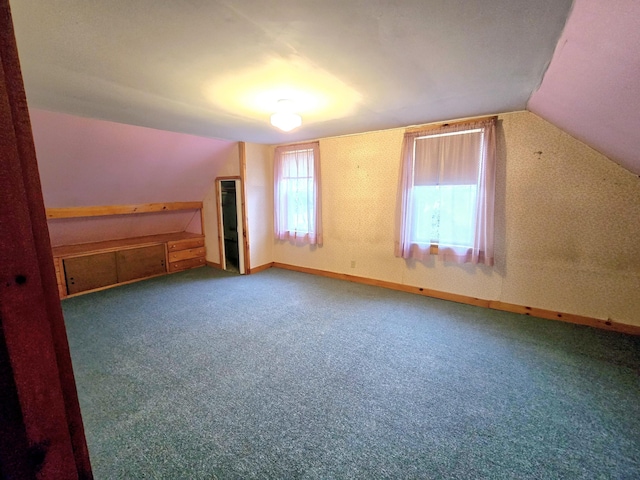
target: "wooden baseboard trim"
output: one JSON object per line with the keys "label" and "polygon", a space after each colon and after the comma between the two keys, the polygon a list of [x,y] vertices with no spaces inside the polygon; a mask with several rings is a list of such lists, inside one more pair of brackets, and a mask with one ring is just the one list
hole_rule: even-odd
{"label": "wooden baseboard trim", "polygon": [[222,269],[221,264],[208,261],[206,261],[206,265],[210,267],[218,269]]}
{"label": "wooden baseboard trim", "polygon": [[635,335],[640,335],[640,327],[621,323],[573,314],[548,310],[534,307],[530,307],[498,301],[489,301],[489,308],[532,316],[545,319],[554,320],[570,323],[589,326],[606,330]]}
{"label": "wooden baseboard trim", "polygon": [[485,307],[489,307],[489,301],[477,298],[456,294],[419,287],[415,287],[386,281],[351,275],[332,272],[316,269],[285,264],[274,262],[274,267],[307,273],[359,283],[391,289],[436,298]]}
{"label": "wooden baseboard trim", "polygon": [[270,268],[274,265],[273,262],[272,262],[256,267],[252,267],[250,271],[250,274],[254,274],[266,270]]}
{"label": "wooden baseboard trim", "polygon": [[358,283],[386,288],[465,304],[522,314],[545,319],[554,320],[583,325],[633,335],[640,335],[640,326],[631,325],[589,317],[508,303],[494,300],[489,300],[424,288],[417,287],[352,275],[338,273],[317,269],[274,262],[265,268],[273,267],[348,281]]}

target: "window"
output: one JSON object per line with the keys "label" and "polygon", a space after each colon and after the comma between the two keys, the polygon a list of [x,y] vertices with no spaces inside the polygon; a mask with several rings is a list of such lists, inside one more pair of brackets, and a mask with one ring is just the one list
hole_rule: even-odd
{"label": "window", "polygon": [[320,186],[319,143],[315,143],[277,147],[275,153],[274,167],[275,219],[275,234],[278,239],[287,239],[304,242],[311,244],[322,244]]}
{"label": "window", "polygon": [[495,119],[464,124],[448,125],[435,130],[420,130],[405,133],[403,149],[399,212],[399,226],[396,236],[396,255],[405,258],[425,259],[433,250],[448,261],[493,264],[493,217],[495,162]]}

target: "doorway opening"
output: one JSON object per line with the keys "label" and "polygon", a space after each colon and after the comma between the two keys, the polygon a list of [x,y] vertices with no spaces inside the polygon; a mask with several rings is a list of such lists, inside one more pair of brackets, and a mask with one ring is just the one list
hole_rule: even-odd
{"label": "doorway opening", "polygon": [[239,179],[225,179],[223,180],[218,180],[218,200],[220,217],[219,227],[221,258],[221,265],[224,270],[244,274],[245,272],[242,211],[241,186]]}

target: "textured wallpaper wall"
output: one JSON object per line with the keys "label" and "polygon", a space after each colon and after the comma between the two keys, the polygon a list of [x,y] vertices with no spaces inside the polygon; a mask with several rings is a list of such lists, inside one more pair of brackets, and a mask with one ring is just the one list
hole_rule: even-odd
{"label": "textured wallpaper wall", "polygon": [[434,258],[424,262],[404,261],[393,256],[393,239],[400,151],[404,129],[398,129],[320,140],[323,190],[324,246],[315,248],[276,241],[273,246],[273,261],[361,276],[477,297],[640,325],[640,236],[640,179],[530,112],[521,112],[499,116],[496,236],[496,265],[492,267],[448,264]]}
{"label": "textured wallpaper wall", "polygon": [[595,151],[533,114],[505,115],[503,123],[506,158],[506,268],[501,290],[501,300],[601,318],[609,318],[618,322],[640,325],[640,196],[640,179]]}
{"label": "textured wallpaper wall", "polygon": [[250,261],[251,269],[273,262],[273,217],[274,213],[273,202],[273,151],[269,146],[257,144],[246,143],[246,172],[247,206],[248,227],[250,234]]}

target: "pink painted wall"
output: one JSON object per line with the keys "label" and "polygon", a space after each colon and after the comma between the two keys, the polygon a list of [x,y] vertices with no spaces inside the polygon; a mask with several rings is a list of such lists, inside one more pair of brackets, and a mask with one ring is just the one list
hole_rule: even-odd
{"label": "pink painted wall", "polygon": [[640,2],[636,0],[576,0],[547,72],[538,91],[534,92],[528,103],[528,109],[599,151],[632,172],[640,175],[640,67]]}
{"label": "pink painted wall", "polygon": [[[46,207],[61,207],[191,201],[202,201],[208,189],[222,168],[237,151],[236,142],[207,138],[32,109],[30,113],[44,199]],[[52,244],[57,245],[185,230],[189,223],[193,226],[195,211],[103,218],[54,220],[49,222]]]}
{"label": "pink painted wall", "polygon": [[[53,246],[92,242],[105,240],[149,235],[174,232],[189,231],[200,233],[199,222],[199,212],[194,210],[169,212],[134,215],[119,215],[115,216],[63,219],[54,219],[48,221],[49,232]],[[194,217],[198,217],[197,228],[186,228]]]}

